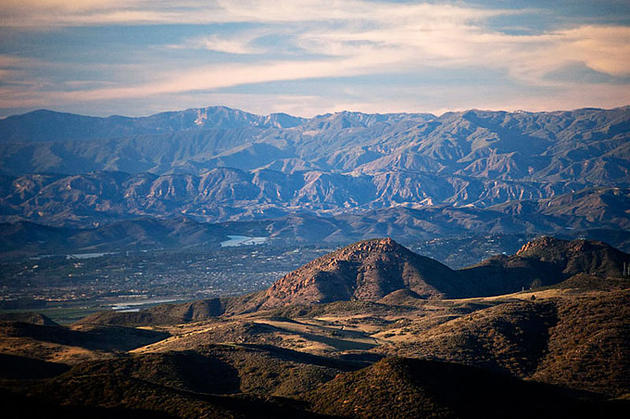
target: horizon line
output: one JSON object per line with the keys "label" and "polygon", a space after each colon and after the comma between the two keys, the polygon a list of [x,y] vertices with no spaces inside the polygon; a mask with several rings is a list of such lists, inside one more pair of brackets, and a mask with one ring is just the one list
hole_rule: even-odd
{"label": "horizon line", "polygon": [[524,109],[509,110],[503,109],[493,109],[473,108],[448,110],[439,114],[432,112],[426,112],[418,111],[412,112],[408,111],[394,112],[370,112],[356,111],[347,109],[340,111],[317,114],[310,117],[292,114],[285,112],[274,112],[266,114],[262,114],[245,110],[240,108],[232,107],[225,105],[217,104],[200,107],[194,107],[182,109],[166,110],[153,113],[135,116],[119,114],[99,115],[94,115],[70,112],[46,108],[40,108],[21,113],[12,114],[0,118],[0,121],[11,118],[23,116],[39,112],[47,112],[103,119],[119,117],[133,119],[147,118],[162,114],[201,110],[213,108],[223,108],[235,111],[246,113],[251,115],[265,117],[275,115],[285,115],[306,120],[338,114],[345,113],[349,113],[369,115],[429,115],[439,118],[450,113],[463,113],[473,111],[516,114],[521,113],[536,114],[540,114],[560,112],[574,112],[582,110],[592,110],[609,111],[626,108],[630,107],[630,104],[606,108],[591,106],[581,107],[569,109],[557,109],[541,111],[532,111]]}

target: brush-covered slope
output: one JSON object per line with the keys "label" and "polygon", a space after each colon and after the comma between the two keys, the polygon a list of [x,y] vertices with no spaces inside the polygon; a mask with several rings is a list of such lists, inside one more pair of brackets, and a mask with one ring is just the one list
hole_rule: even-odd
{"label": "brush-covered slope", "polygon": [[144,380],[151,383],[199,393],[223,394],[246,393],[261,395],[288,396],[311,390],[335,377],[339,373],[357,369],[366,365],[347,362],[270,346],[254,345],[225,345],[205,344],[193,350],[183,350],[135,354],[122,358],[86,362],[73,367],[63,378],[67,380],[77,376],[100,375],[130,377]]}
{"label": "brush-covered slope", "polygon": [[630,316],[630,291],[591,292],[579,295],[539,299],[532,301],[509,302],[476,311],[426,330],[419,324],[412,323],[408,328],[414,339],[382,348],[385,353],[466,364],[509,373],[516,376],[561,385],[566,387],[617,396],[630,393],[630,380],[627,373],[630,369],[630,332],[627,326],[627,320]]}
{"label": "brush-covered slope", "polygon": [[0,353],[54,361],[73,363],[79,361],[96,357],[102,357],[114,352],[125,351],[159,341],[170,335],[164,332],[127,327],[94,325],[78,325],[73,328],[62,326],[41,315],[27,313],[11,314],[2,314],[0,318]]}
{"label": "brush-covered slope", "polygon": [[569,416],[585,417],[601,414],[614,414],[610,408],[580,401],[548,386],[520,381],[511,377],[465,366],[401,358],[387,358],[359,371],[340,375],[306,396],[316,412],[337,416],[352,417],[407,418],[427,417],[438,418],[524,417],[560,417]]}
{"label": "brush-covered slope", "polygon": [[52,326],[57,327],[61,326],[48,317],[42,314],[31,312],[4,312],[0,314],[0,323],[13,322],[17,322],[36,325],[45,326]]}
{"label": "brush-covered slope", "polygon": [[135,312],[121,312],[105,311],[93,314],[86,317],[75,323],[76,326],[97,324],[110,325],[114,326],[135,325],[155,325],[183,323],[201,320],[222,315],[225,311],[226,305],[233,299],[227,298],[213,298],[194,302],[175,304],[162,304]]}
{"label": "brush-covered slope", "polygon": [[203,394],[183,390],[124,375],[94,374],[77,376],[62,376],[31,387],[28,393],[31,399],[30,403],[47,404],[55,407],[62,406],[84,409],[107,409],[108,413],[101,417],[119,417],[119,411],[139,413],[122,416],[124,417],[214,418],[285,417],[314,417],[310,413],[300,409],[301,403],[289,399],[268,397],[260,398],[248,395],[225,395]]}
{"label": "brush-covered slope", "polygon": [[21,418],[38,418],[49,417],[69,419],[82,419],[86,418],[97,419],[108,419],[115,417],[118,419],[142,419],[171,418],[174,416],[153,411],[149,411],[131,407],[127,409],[109,407],[86,407],[69,404],[61,404],[58,402],[49,400],[47,401],[35,396],[27,396],[21,393],[17,393],[15,389],[0,389],[0,403],[2,404],[4,412],[12,412],[10,417]]}
{"label": "brush-covered slope", "polygon": [[536,369],[539,361],[546,349],[549,336],[549,329],[557,322],[555,304],[548,302],[527,302],[521,301],[501,304],[487,308],[481,309],[430,328],[426,330],[422,323],[412,322],[407,328],[414,338],[402,343],[386,346],[381,349],[390,354],[461,363],[500,371],[523,377],[532,374]]}
{"label": "brush-covered slope", "polygon": [[457,271],[476,286],[475,294],[468,296],[500,295],[540,286],[555,285],[574,275],[581,273],[606,278],[619,278],[623,276],[623,264],[630,265],[630,255],[620,251],[602,242],[586,240],[576,240],[570,241],[547,237],[542,237],[526,243],[515,255],[508,256],[502,255],[491,258],[477,265]]}
{"label": "brush-covered slope", "polygon": [[618,396],[630,393],[630,329],[628,322],[630,318],[630,291],[624,290],[588,297],[560,300],[556,301],[557,321],[549,331],[549,337],[545,353],[532,377],[537,380],[553,384]]}
{"label": "brush-covered slope", "polygon": [[[262,348],[215,345],[207,345],[197,351],[184,351],[124,356],[118,358],[86,362],[74,366],[68,371],[60,370],[52,379],[26,383],[27,393],[34,403],[43,403],[51,406],[68,405],[80,408],[110,408],[110,417],[115,417],[115,409],[136,409],[152,413],[152,417],[209,417],[213,418],[254,417],[306,417],[317,416],[304,411],[304,403],[277,396],[287,397],[312,390],[343,372],[360,367],[335,360],[271,347]],[[0,393],[4,384],[0,380]]]}
{"label": "brush-covered slope", "polygon": [[605,277],[622,277],[624,263],[630,263],[629,255],[614,248],[603,242],[584,240],[565,241],[551,237],[542,237],[524,245],[514,256],[523,258],[536,259],[544,263],[550,263],[554,265],[565,275],[570,276],[580,273],[585,273]]}
{"label": "brush-covered slope", "polygon": [[4,353],[0,353],[0,379],[38,379],[54,377],[63,373],[69,369],[67,365],[60,363],[50,362],[39,359],[14,355]]}

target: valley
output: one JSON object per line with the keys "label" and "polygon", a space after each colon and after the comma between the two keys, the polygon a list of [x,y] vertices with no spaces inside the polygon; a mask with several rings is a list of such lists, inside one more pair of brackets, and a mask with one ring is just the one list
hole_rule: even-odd
{"label": "valley", "polygon": [[[183,301],[257,291],[265,288],[281,276],[307,262],[332,250],[333,246],[304,245],[286,246],[268,244],[221,247],[202,245],[180,250],[173,249],[132,251],[87,254],[83,253],[53,256],[34,256],[27,258],[7,255],[0,263],[0,285],[2,292],[0,311],[27,311],[36,309],[59,322],[67,323],[104,308],[119,307],[129,310],[151,304],[154,299],[167,299]],[[494,235],[436,239],[412,242],[406,245],[418,252],[440,260],[455,268],[471,265],[493,255],[515,252],[528,236],[512,235]]]}

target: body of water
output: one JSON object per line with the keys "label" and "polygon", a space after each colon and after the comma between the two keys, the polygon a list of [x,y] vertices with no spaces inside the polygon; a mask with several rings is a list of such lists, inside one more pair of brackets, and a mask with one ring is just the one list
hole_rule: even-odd
{"label": "body of water", "polygon": [[263,244],[269,239],[266,237],[253,237],[237,235],[228,235],[229,240],[224,241],[220,243],[221,247],[230,247],[252,245],[258,245]]}

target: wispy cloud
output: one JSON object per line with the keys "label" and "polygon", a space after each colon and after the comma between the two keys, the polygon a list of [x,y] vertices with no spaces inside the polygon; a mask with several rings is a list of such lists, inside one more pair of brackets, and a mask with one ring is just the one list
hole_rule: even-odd
{"label": "wispy cloud", "polygon": [[261,45],[254,45],[256,40],[263,36],[278,32],[271,30],[248,30],[230,34],[214,34],[189,38],[178,44],[170,44],[166,47],[177,49],[200,49],[238,55],[249,54],[262,54],[269,50]]}
{"label": "wispy cloud", "polygon": [[418,4],[379,2],[356,0],[245,0],[183,1],[175,2],[160,0],[149,1],[145,0],[95,0],[68,2],[61,0],[5,0],[0,6],[0,14],[3,26],[26,27],[49,26],[75,26],[105,24],[163,24],[170,23],[185,24],[240,22],[283,23],[291,22],[363,20],[368,21],[388,21],[393,22],[427,16],[439,16],[458,19],[464,16],[487,16],[498,13],[496,11],[459,7],[448,5]]}
{"label": "wispy cloud", "polygon": [[224,64],[193,69],[186,71],[179,70],[159,80],[143,84],[136,84],[132,86],[68,92],[60,91],[56,93],[60,98],[82,100],[98,100],[120,98],[142,97],[170,93],[209,90],[246,84],[261,83],[283,80],[295,80],[311,78],[340,77],[365,74],[375,70],[375,66],[393,58],[384,56],[377,63],[370,57],[353,56],[352,59],[309,61],[272,61],[253,64]]}

